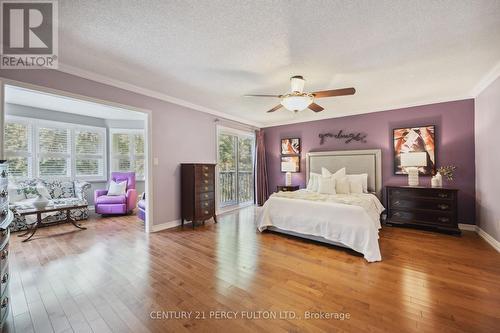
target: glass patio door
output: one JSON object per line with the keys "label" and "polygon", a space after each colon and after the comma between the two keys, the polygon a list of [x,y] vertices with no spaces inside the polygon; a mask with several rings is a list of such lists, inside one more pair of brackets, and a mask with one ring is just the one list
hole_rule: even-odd
{"label": "glass patio door", "polygon": [[250,203],[253,203],[254,197],[254,175],[253,171],[254,151],[254,134],[224,128],[219,130],[218,139],[218,163],[219,177],[218,181],[219,207],[227,207]]}

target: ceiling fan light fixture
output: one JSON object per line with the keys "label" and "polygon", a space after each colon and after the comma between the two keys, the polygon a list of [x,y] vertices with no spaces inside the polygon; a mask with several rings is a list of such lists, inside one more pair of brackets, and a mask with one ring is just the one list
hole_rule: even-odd
{"label": "ceiling fan light fixture", "polygon": [[294,76],[290,78],[291,84],[291,91],[294,92],[303,93],[305,82],[304,78],[301,76]]}
{"label": "ceiling fan light fixture", "polygon": [[288,110],[296,112],[301,111],[307,108],[312,102],[313,104],[314,96],[310,94],[303,93],[301,94],[288,94],[282,97],[281,104]]}

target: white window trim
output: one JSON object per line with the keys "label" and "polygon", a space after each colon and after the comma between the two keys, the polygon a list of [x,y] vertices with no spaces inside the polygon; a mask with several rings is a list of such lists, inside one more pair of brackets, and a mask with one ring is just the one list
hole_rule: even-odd
{"label": "white window trim", "polygon": [[[141,156],[145,163],[146,161],[146,144],[145,131],[142,129],[128,129],[114,128],[110,128],[108,137],[110,150],[110,155],[109,172],[115,172],[115,170],[112,170],[113,166],[113,158],[122,156],[128,158],[131,160],[132,165],[135,165],[135,161],[137,158],[137,156]],[[133,153],[135,150],[135,140],[131,140],[130,151],[128,155],[114,154],[112,145],[113,145],[112,138],[113,134],[125,134],[130,135],[139,134],[143,135],[143,139],[145,144],[145,152],[141,155],[137,155]],[[136,175],[136,181],[145,181],[145,175],[140,176]]]}
{"label": "white window trim", "polygon": [[[30,135],[29,150],[31,153],[29,165],[31,165],[31,174],[26,178],[60,179],[63,178],[98,182],[107,181],[107,131],[106,127],[92,126],[61,122],[33,118],[7,115],[5,121],[7,122],[11,121],[14,122],[25,123],[31,126]],[[103,150],[102,159],[103,161],[102,176],[76,176],[76,163],[75,134],[76,130],[81,130],[86,129],[102,133],[103,142]],[[69,153],[40,153],[38,142],[38,132],[40,127],[46,127],[70,129],[69,142]],[[39,176],[38,165],[41,154],[46,157],[66,157],[69,161],[69,173],[65,176]],[[19,153],[15,154],[9,151],[10,155],[24,156]]]}

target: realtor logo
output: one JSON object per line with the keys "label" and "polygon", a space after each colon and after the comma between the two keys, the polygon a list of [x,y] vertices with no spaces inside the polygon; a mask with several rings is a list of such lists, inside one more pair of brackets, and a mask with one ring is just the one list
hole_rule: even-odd
{"label": "realtor logo", "polygon": [[34,1],[12,0],[5,0],[0,2],[1,31],[0,68],[5,69],[41,69],[46,68],[53,69],[57,69],[58,63],[58,36],[57,32],[58,22],[58,5],[57,0]]}

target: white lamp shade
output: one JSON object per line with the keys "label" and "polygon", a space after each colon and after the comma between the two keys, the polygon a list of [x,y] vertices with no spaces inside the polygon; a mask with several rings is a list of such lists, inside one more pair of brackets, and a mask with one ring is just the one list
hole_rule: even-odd
{"label": "white lamp shade", "polygon": [[281,103],[287,110],[294,111],[301,111],[307,108],[313,101],[313,96],[304,94],[305,95],[289,95],[282,98]]}
{"label": "white lamp shade", "polygon": [[295,172],[296,170],[296,164],[293,162],[283,162],[282,161],[281,166],[282,171],[287,172]]}
{"label": "white lamp shade", "polygon": [[401,161],[401,166],[404,167],[418,167],[427,166],[427,153],[425,152],[409,152],[405,153],[401,153],[400,157]]}

